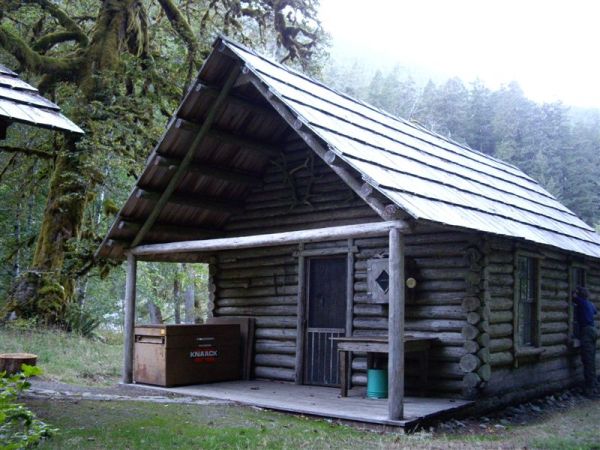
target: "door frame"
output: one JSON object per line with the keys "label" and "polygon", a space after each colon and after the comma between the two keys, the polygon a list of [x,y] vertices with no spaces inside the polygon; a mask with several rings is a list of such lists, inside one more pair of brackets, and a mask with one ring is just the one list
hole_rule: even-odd
{"label": "door frame", "polygon": [[304,244],[299,244],[298,251],[294,253],[298,260],[297,319],[297,323],[295,365],[295,384],[304,385],[306,332],[307,326],[307,311],[308,291],[307,258],[318,257],[333,257],[346,255],[347,268],[346,273],[346,319],[345,332],[346,336],[351,336],[353,331],[352,323],[353,315],[354,289],[354,266],[355,254],[359,250],[354,244],[354,239],[347,239],[347,245],[331,248],[315,249],[305,250]]}

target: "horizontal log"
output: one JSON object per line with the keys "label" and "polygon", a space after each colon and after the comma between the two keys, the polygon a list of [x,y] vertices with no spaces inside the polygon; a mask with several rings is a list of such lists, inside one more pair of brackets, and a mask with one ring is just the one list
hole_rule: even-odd
{"label": "horizontal log", "polygon": [[263,328],[256,328],[255,335],[256,339],[282,340],[284,341],[295,340],[297,336],[296,329],[287,329],[279,328],[275,329]]}
{"label": "horizontal log", "polygon": [[225,280],[221,281],[217,280],[216,284],[218,288],[227,289],[231,289],[242,288],[246,289],[252,287],[270,287],[274,286],[279,288],[284,285],[297,287],[298,279],[296,275],[287,275],[285,276],[257,277],[249,279],[229,280]]}
{"label": "horizontal log", "polygon": [[150,245],[137,247],[131,250],[134,255],[145,255],[179,252],[195,252],[210,251],[267,246],[275,246],[295,243],[308,242],[328,241],[355,237],[376,235],[386,233],[393,228],[408,230],[408,225],[404,222],[396,221],[380,222],[308,230],[287,232],[263,235],[233,238],[215,239],[200,241],[192,241],[180,243]]}
{"label": "horizontal log", "polygon": [[542,307],[542,311],[567,311],[568,307],[568,305],[567,301],[560,300],[560,301],[555,300],[551,301],[547,300],[548,299],[543,299],[541,307]]}
{"label": "horizontal log", "polygon": [[279,266],[273,267],[256,266],[242,269],[232,270],[222,270],[219,274],[217,278],[218,281],[224,281],[244,279],[259,278],[265,277],[269,278],[278,277],[294,276],[297,274],[296,265]]}
{"label": "horizontal log", "polygon": [[408,331],[416,330],[414,331],[422,331],[441,332],[446,331],[457,332],[461,330],[465,323],[464,321],[460,320],[442,320],[431,319],[427,320],[405,320],[405,329]]}
{"label": "horizontal log", "polygon": [[549,334],[561,332],[566,332],[568,329],[568,325],[565,321],[564,323],[558,322],[553,322],[551,323],[542,323],[540,327],[542,335],[543,334]]}
{"label": "horizontal log", "polygon": [[488,271],[490,275],[490,276],[494,276],[498,274],[511,274],[511,276],[514,272],[514,265],[512,264],[511,264],[492,263],[488,265]]}
{"label": "horizontal log", "polygon": [[540,359],[550,359],[559,357],[564,356],[568,354],[568,350],[567,346],[563,344],[555,345],[545,347],[543,352],[540,356]]}
{"label": "horizontal log", "polygon": [[242,288],[234,288],[222,289],[219,291],[219,295],[225,297],[233,297],[237,298],[244,297],[271,297],[281,295],[287,296],[297,294],[297,285],[287,286],[281,286]]}
{"label": "horizontal log", "polygon": [[289,368],[293,369],[295,366],[295,355],[268,354],[256,354],[254,359],[255,365],[260,366],[274,367]]}
{"label": "horizontal log", "polygon": [[261,316],[255,317],[255,323],[257,328],[295,328],[298,321],[296,316],[284,316],[278,315],[276,316]]}
{"label": "horizontal log", "polygon": [[250,307],[259,306],[270,306],[293,305],[297,305],[297,296],[284,296],[278,297],[272,296],[274,297],[260,297],[238,298],[217,298],[217,307],[240,306]]}
{"label": "horizontal log", "polygon": [[497,297],[493,297],[487,303],[492,311],[497,311],[512,310],[514,301],[512,298]]}
{"label": "horizontal log", "polygon": [[[263,218],[252,220],[229,221],[226,226],[226,230],[230,235],[239,236],[259,236],[265,234],[270,234],[299,232],[295,230],[321,229],[329,227],[352,226],[358,223],[372,223],[377,220],[372,209],[364,205],[346,205],[342,204],[334,207],[327,207],[315,212],[309,213],[308,208],[305,212],[295,208],[293,213],[282,214],[277,217]],[[334,240],[340,239],[337,236]],[[245,217],[240,214],[240,218]]]}
{"label": "horizontal log", "polygon": [[223,271],[228,271],[253,267],[264,267],[271,268],[281,266],[290,266],[294,264],[297,266],[297,261],[291,254],[288,256],[282,256],[266,258],[265,257],[257,258],[253,260],[246,259],[242,260],[235,260],[228,262],[219,263],[219,269]]}
{"label": "horizontal log", "polygon": [[514,283],[514,279],[512,275],[508,274],[491,274],[488,280],[489,285],[492,286],[504,287],[507,286],[512,289]]}
{"label": "horizontal log", "polygon": [[513,293],[513,287],[512,285],[508,286],[503,285],[505,286],[491,286],[489,287],[489,291],[492,296],[503,297],[510,297]]}
{"label": "horizontal log", "polygon": [[421,279],[430,280],[438,280],[442,281],[451,280],[464,280],[467,273],[465,269],[457,268],[449,267],[451,268],[422,268],[419,266],[419,275]]}
{"label": "horizontal log", "polygon": [[489,335],[490,333],[491,338],[500,338],[512,336],[513,332],[513,325],[509,323],[502,323],[498,324],[494,324],[490,325],[490,330]]}
{"label": "horizontal log", "polygon": [[430,350],[429,355],[431,360],[436,361],[457,362],[463,356],[467,353],[463,347],[445,346],[435,347]]}
{"label": "horizontal log", "polygon": [[[460,333],[450,332],[439,332],[434,336],[444,345],[448,345],[459,346],[464,344],[465,340]],[[418,337],[431,337],[431,332],[414,331],[414,330],[410,332],[410,335]],[[367,333],[363,335],[368,335],[368,331]]]}
{"label": "horizontal log", "polygon": [[490,323],[492,324],[505,323],[512,323],[513,319],[513,312],[510,310],[505,310],[501,311],[492,311],[490,315]]}
{"label": "horizontal log", "polygon": [[387,317],[387,307],[382,304],[354,304],[354,315],[358,317]]}
{"label": "horizontal log", "polygon": [[465,318],[465,314],[460,306],[447,306],[443,305],[437,306],[422,306],[417,304],[415,305],[411,305],[406,308],[406,317],[413,319],[426,319],[430,318],[441,319],[452,319],[461,320]]}
{"label": "horizontal log", "polygon": [[509,350],[513,348],[513,340],[510,338],[498,338],[496,339],[491,339],[490,345],[489,348],[492,353],[496,352],[500,352]]}
{"label": "horizontal log", "polygon": [[489,260],[490,263],[494,264],[498,263],[503,264],[514,264],[514,256],[512,253],[506,252],[493,252],[488,256]]}
{"label": "horizontal log", "polygon": [[[293,253],[298,249],[298,245],[285,245],[283,246],[277,246],[260,248],[235,249],[231,250],[221,251],[216,255],[217,259],[220,263],[224,263],[233,261],[248,260],[253,261],[257,259],[257,258],[279,256],[285,255],[292,257]],[[254,268],[254,266],[250,266],[250,270]]]}
{"label": "horizontal log", "polygon": [[465,290],[467,286],[464,280],[433,280],[435,281],[427,280],[421,280],[418,284],[419,291],[456,291],[461,292]]}
{"label": "horizontal log", "polygon": [[490,364],[492,367],[501,366],[512,364],[514,360],[511,352],[494,352],[490,354]]}
{"label": "horizontal log", "polygon": [[295,375],[295,370],[291,369],[274,367],[256,366],[254,372],[255,378],[260,379],[276,380],[285,381],[294,381]]}
{"label": "horizontal log", "polygon": [[560,311],[542,311],[541,316],[542,323],[543,322],[560,322],[558,321],[566,322],[568,319],[568,313],[565,309]]}
{"label": "horizontal log", "polygon": [[544,346],[550,346],[558,344],[567,344],[568,338],[568,333],[558,332],[559,333],[543,334],[541,336],[541,344]]}
{"label": "horizontal log", "polygon": [[262,316],[260,315],[269,316],[291,316],[295,314],[297,309],[295,306],[289,305],[278,305],[276,306],[237,307],[217,307],[215,311],[218,316]]}
{"label": "horizontal log", "polygon": [[273,340],[264,339],[260,340],[257,340],[255,344],[255,354],[263,353],[282,354],[291,355],[295,355],[296,351],[296,346],[294,341],[281,341]]}

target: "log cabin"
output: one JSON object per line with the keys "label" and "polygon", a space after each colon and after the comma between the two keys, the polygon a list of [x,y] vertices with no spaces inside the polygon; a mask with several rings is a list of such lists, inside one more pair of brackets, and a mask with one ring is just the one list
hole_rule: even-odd
{"label": "log cabin", "polygon": [[[479,404],[507,404],[571,386],[582,377],[570,293],[576,285],[586,285],[600,308],[600,236],[534,180],[515,167],[367,105],[224,38],[220,38],[150,156],[144,170],[99,249],[98,257],[128,260],[124,382],[131,382],[132,335],[135,305],[135,261],[189,261],[210,264],[210,309],[214,317],[255,319],[251,371],[253,378],[307,385],[363,388],[367,382],[368,351],[336,352],[336,345],[350,341],[386,342],[389,383],[388,420],[402,419],[404,393],[471,400]],[[432,341],[425,361],[409,351],[410,339]]]}

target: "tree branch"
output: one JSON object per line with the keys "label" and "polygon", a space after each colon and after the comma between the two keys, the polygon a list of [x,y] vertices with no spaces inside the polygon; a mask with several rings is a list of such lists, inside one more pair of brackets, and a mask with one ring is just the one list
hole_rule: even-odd
{"label": "tree branch", "polygon": [[64,11],[56,4],[48,0],[23,0],[23,3],[36,4],[53,16],[66,30],[77,35],[77,39],[74,39],[83,46],[88,46],[88,37],[82,28]]}
{"label": "tree branch", "polygon": [[158,0],[158,1],[166,15],[174,30],[184,42],[186,44],[188,51],[188,65],[187,83],[188,85],[196,69],[196,56],[198,52],[199,45],[194,35],[194,33],[190,25],[172,0]]}
{"label": "tree branch", "polygon": [[31,46],[32,50],[37,52],[44,53],[52,48],[53,46],[63,42],[71,41],[75,41],[81,43],[81,38],[80,34],[72,31],[61,31],[57,32],[49,33],[39,39]]}
{"label": "tree branch", "polygon": [[35,156],[44,159],[52,159],[56,156],[51,153],[45,151],[34,149],[20,147],[8,146],[0,146],[0,152],[13,153],[18,153],[25,154],[31,156]]}
{"label": "tree branch", "polygon": [[78,73],[78,69],[82,66],[83,61],[81,57],[66,57],[58,58],[41,55],[33,50],[19,37],[13,33],[4,25],[0,25],[0,46],[12,55],[27,69],[40,74],[52,73],[56,76],[65,80],[71,80],[75,78]]}

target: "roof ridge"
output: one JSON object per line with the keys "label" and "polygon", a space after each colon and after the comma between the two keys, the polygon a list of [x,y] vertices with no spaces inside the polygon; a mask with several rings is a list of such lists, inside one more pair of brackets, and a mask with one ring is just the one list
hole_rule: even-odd
{"label": "roof ridge", "polygon": [[[477,150],[473,149],[467,145],[459,143],[448,137],[435,132],[427,128],[420,124],[416,124],[411,121],[393,114],[355,97],[329,86],[322,81],[312,77],[294,68],[273,60],[254,50],[226,36],[220,34],[215,43],[216,44],[220,39],[244,51],[250,53],[268,63],[299,76],[312,83],[317,84],[322,87],[355,103],[360,104],[369,109],[385,116],[393,120],[404,124],[416,130],[418,130],[475,154],[518,171],[529,181],[539,185],[537,181],[526,174],[519,168],[512,164]],[[449,148],[445,150],[451,151]]]}

